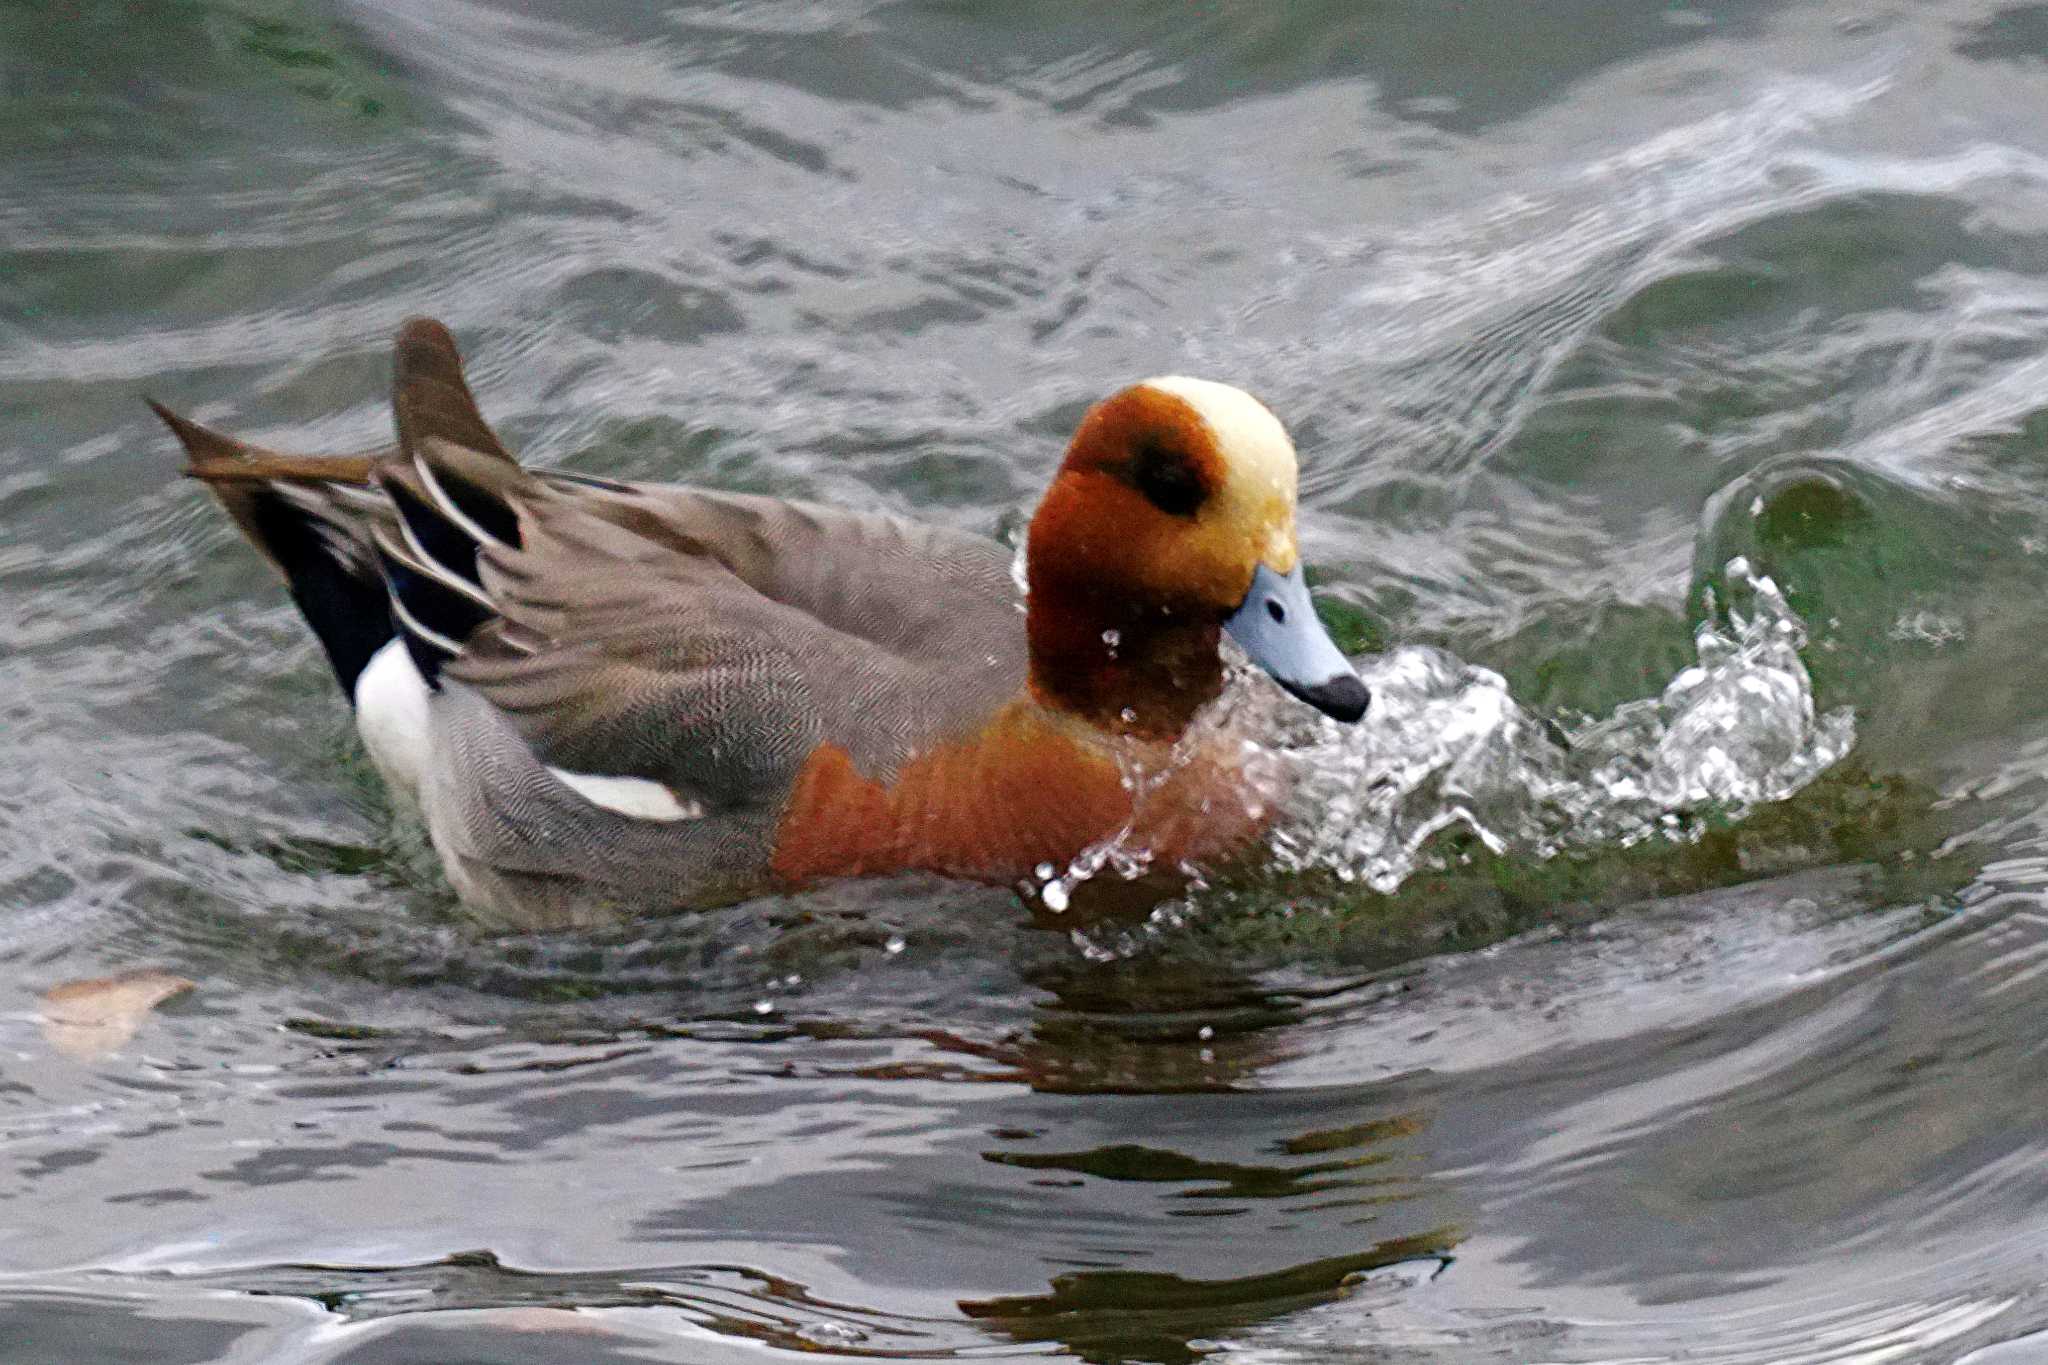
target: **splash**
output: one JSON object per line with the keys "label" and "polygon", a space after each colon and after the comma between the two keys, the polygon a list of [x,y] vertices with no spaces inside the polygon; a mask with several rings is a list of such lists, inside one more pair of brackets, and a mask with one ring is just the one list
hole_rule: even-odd
{"label": "splash", "polygon": [[[1567,730],[1518,705],[1500,675],[1427,646],[1406,646],[1368,661],[1359,669],[1375,698],[1364,723],[1345,727],[1302,711],[1268,712],[1267,745],[1283,755],[1293,775],[1288,812],[1270,836],[1273,865],[1285,873],[1329,873],[1389,895],[1425,862],[1436,835],[1462,828],[1496,853],[1548,858],[1569,850],[1696,837],[1706,813],[1738,818],[1755,805],[1786,799],[1842,758],[1855,742],[1854,714],[1846,707],[1817,715],[1809,675],[1799,655],[1807,634],[1776,584],[1739,557],[1725,571],[1731,597],[1725,630],[1710,618],[1695,630],[1696,659],[1653,698],[1637,700]],[[1129,877],[1145,872],[1151,860],[1125,833],[1092,847],[1066,868],[1041,868],[1040,882],[1050,908],[1064,908],[1078,883],[1106,872]],[[1241,695],[1212,724],[1242,727],[1248,708]]]}

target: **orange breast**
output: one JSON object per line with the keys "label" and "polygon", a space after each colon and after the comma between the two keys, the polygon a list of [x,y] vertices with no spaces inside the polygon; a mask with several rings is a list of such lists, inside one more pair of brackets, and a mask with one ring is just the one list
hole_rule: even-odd
{"label": "orange breast", "polygon": [[[814,751],[801,771],[779,825],[770,871],[784,882],[920,870],[987,881],[1024,879],[1041,862],[1062,866],[1092,844],[1112,835],[1134,820],[1134,802],[1115,757],[1105,745],[1027,699],[1005,706],[981,731],[913,758],[887,783],[860,774],[843,748],[828,743]],[[1132,842],[1167,864],[1213,858],[1243,843],[1262,827],[1268,801],[1246,788],[1246,778],[1217,753],[1200,752],[1172,769],[1136,803]]]}

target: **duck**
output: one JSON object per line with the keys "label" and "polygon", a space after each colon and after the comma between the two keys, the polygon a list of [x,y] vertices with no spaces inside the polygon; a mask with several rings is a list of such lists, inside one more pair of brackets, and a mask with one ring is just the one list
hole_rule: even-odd
{"label": "duck", "polygon": [[1019,886],[1114,836],[1142,842],[1163,866],[1195,867],[1244,849],[1270,819],[1268,801],[1246,797],[1245,745],[1202,736],[1198,720],[1225,689],[1224,635],[1291,695],[1340,723],[1359,720],[1371,694],[1317,618],[1296,541],[1297,454],[1279,419],[1244,390],[1212,380],[1167,375],[1127,386],[1087,410],[1028,525],[1020,586],[1013,551],[996,539],[888,514],[687,485],[628,482],[522,466],[482,416],[447,327],[418,317],[398,329],[393,366],[394,445],[342,455],[292,454],[237,440],[151,401],[199,480],[278,575],[324,652],[369,757],[400,805],[417,811],[456,895],[500,928],[543,930],[614,922],[623,915],[705,908],[836,879],[914,873]]}

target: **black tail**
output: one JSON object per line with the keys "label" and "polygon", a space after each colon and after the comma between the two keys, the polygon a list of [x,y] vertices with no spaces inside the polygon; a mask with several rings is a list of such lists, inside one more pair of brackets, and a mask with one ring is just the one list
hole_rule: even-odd
{"label": "black tail", "polygon": [[480,581],[479,554],[488,546],[516,548],[520,540],[518,514],[509,498],[534,486],[482,417],[465,379],[453,336],[437,321],[415,317],[401,326],[396,341],[393,402],[400,443],[397,448],[345,456],[298,456],[261,449],[201,426],[151,402],[189,454],[188,474],[203,480],[248,537],[274,563],[327,654],[337,678],[353,705],[355,683],[375,652],[400,636],[430,686],[470,633],[496,615]]}
{"label": "black tail", "polygon": [[369,535],[376,497],[367,484],[378,455],[332,457],[287,455],[258,448],[197,424],[152,401],[150,406],[180,440],[190,461],[186,473],[205,482],[244,533],[274,565],[285,580],[294,601],[322,645],[342,691],[353,706],[355,682],[374,654],[396,634]]}

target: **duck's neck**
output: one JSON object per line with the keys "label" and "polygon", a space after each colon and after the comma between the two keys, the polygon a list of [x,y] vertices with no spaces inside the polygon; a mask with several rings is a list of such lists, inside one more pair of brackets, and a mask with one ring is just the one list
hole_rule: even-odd
{"label": "duck's neck", "polygon": [[1221,692],[1223,675],[1218,626],[1121,600],[1093,585],[1050,573],[1032,573],[1027,616],[1030,690],[1038,702],[1112,734],[1169,742],[1178,738],[1198,711]]}

